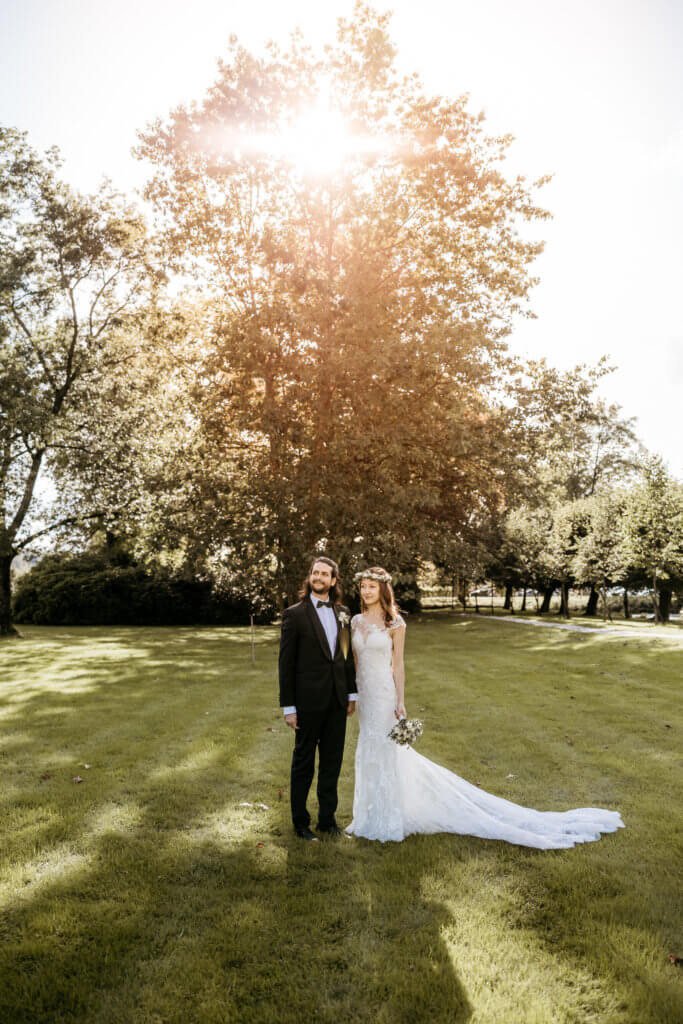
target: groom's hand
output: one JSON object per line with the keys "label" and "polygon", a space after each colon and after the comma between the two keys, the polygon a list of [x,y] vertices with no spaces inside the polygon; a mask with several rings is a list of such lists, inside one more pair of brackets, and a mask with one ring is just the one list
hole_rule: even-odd
{"label": "groom's hand", "polygon": [[356,701],[349,701],[347,707],[347,717],[355,713],[356,707]]}
{"label": "groom's hand", "polygon": [[296,731],[298,728],[298,724],[297,713],[284,715],[284,719],[287,725]]}

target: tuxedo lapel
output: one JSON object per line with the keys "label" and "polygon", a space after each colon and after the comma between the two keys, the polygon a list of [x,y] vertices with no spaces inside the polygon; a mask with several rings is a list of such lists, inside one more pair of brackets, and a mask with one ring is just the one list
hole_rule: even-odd
{"label": "tuxedo lapel", "polygon": [[304,599],[304,609],[313,627],[324,654],[329,660],[333,660],[325,632],[311,600],[308,597]]}
{"label": "tuxedo lapel", "polygon": [[335,645],[334,657],[336,658],[340,648],[340,637],[342,628],[339,622],[338,617],[338,609],[336,605],[333,605],[333,609],[337,626],[337,631]]}

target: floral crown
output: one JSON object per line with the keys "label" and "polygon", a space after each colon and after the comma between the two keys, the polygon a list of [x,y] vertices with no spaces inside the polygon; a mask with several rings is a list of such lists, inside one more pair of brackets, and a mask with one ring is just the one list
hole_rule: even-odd
{"label": "floral crown", "polygon": [[392,579],[391,575],[385,572],[376,572],[369,570],[365,570],[355,574],[354,579],[355,581],[359,582],[365,579],[369,580],[373,580],[378,582],[391,583]]}

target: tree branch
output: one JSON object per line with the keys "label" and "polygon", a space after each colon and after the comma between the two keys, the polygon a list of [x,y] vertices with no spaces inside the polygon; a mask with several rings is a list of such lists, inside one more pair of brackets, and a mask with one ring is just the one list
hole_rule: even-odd
{"label": "tree branch", "polygon": [[100,518],[105,514],[101,511],[90,513],[78,516],[72,516],[66,517],[36,532],[18,543],[13,545],[17,552],[38,538],[63,526],[84,522],[90,519]]}

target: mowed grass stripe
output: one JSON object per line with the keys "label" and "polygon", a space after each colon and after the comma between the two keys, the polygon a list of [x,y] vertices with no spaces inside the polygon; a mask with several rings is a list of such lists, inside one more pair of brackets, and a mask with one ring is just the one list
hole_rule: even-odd
{"label": "mowed grass stripe", "polygon": [[[287,776],[292,738],[276,705],[277,629],[258,629],[255,667],[251,665],[248,629],[25,629],[26,639],[1,646],[3,813],[0,980],[0,1021],[90,1022],[359,1021],[579,1022],[664,1024],[680,1020],[681,978],[666,956],[680,941],[677,899],[680,892],[680,803],[676,776],[681,719],[676,701],[682,649],[672,644],[502,626],[478,618],[439,613],[408,621],[408,710],[426,721],[419,750],[494,793],[546,809],[592,804],[619,808],[628,829],[570,851],[540,852],[459,836],[416,836],[399,845],[349,840],[302,845],[290,832]],[[340,822],[350,820],[356,722],[352,720],[341,783]]]}

